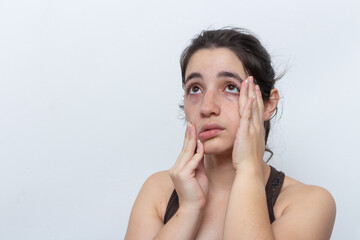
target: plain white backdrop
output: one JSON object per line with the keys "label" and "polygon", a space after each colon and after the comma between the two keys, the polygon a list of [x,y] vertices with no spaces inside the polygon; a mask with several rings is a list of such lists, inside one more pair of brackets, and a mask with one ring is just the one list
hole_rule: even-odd
{"label": "plain white backdrop", "polygon": [[78,0],[52,1],[46,0],[20,1],[0,0],[0,240],[76,240],[124,239],[132,205],[143,183],[150,174],[171,168],[181,150],[185,127],[178,106],[182,99],[182,94],[179,58],[182,51],[193,37],[204,29],[229,26],[245,27],[257,35],[273,57],[274,65],[278,71],[287,70],[285,77],[277,85],[281,95],[280,111],[272,129],[269,145],[275,153],[270,163],[288,175],[305,183],[324,187],[332,193],[337,203],[337,215],[332,239],[360,239],[359,142],[360,102],[358,93],[360,88],[360,3],[356,1],[284,1],[150,1]]}

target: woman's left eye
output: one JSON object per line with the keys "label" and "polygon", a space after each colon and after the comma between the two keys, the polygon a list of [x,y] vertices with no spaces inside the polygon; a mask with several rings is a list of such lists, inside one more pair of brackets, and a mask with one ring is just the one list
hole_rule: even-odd
{"label": "woman's left eye", "polygon": [[239,93],[239,88],[234,84],[228,84],[226,87],[226,89],[229,89],[229,92],[234,93]]}

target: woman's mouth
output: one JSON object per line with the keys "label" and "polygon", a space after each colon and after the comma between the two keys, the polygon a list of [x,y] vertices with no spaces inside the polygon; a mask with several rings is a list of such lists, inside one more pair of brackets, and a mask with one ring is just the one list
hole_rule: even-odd
{"label": "woman's mouth", "polygon": [[205,131],[199,134],[199,138],[202,142],[206,140],[214,137],[221,133],[224,130],[220,129],[212,129]]}
{"label": "woman's mouth", "polygon": [[208,139],[215,137],[221,133],[224,129],[224,128],[219,125],[215,123],[210,123],[203,125],[200,131],[199,136],[200,141],[202,141],[202,142]]}

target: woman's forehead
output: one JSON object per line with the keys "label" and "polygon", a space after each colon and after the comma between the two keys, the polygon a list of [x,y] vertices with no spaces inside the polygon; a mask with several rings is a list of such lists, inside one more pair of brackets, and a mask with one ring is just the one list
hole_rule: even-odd
{"label": "woman's forehead", "polygon": [[189,61],[185,74],[185,80],[191,75],[195,74],[199,74],[205,77],[207,75],[211,76],[216,75],[222,72],[229,72],[239,76],[242,79],[246,77],[246,74],[244,70],[242,62],[234,52],[227,48],[214,48],[210,49],[203,49],[199,50],[193,54]]}

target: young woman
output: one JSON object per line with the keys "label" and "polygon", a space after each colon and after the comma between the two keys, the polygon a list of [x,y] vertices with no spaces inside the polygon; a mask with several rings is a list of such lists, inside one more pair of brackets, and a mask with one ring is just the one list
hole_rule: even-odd
{"label": "young woman", "polygon": [[188,124],[182,150],[173,167],[169,170],[156,173],[149,177],[141,189],[132,209],[125,240],[168,239],[174,240],[199,239],[209,240],[214,239],[287,239],[321,240],[330,238],[335,218],[336,209],[334,200],[329,192],[321,187],[306,185],[287,176],[267,164],[263,159],[265,151],[272,152],[265,147],[270,129],[270,118],[276,113],[279,95],[274,86],[276,80],[270,57],[257,38],[242,29],[222,29],[211,31],[203,31],[181,55],[182,82],[185,90],[183,107]]}

